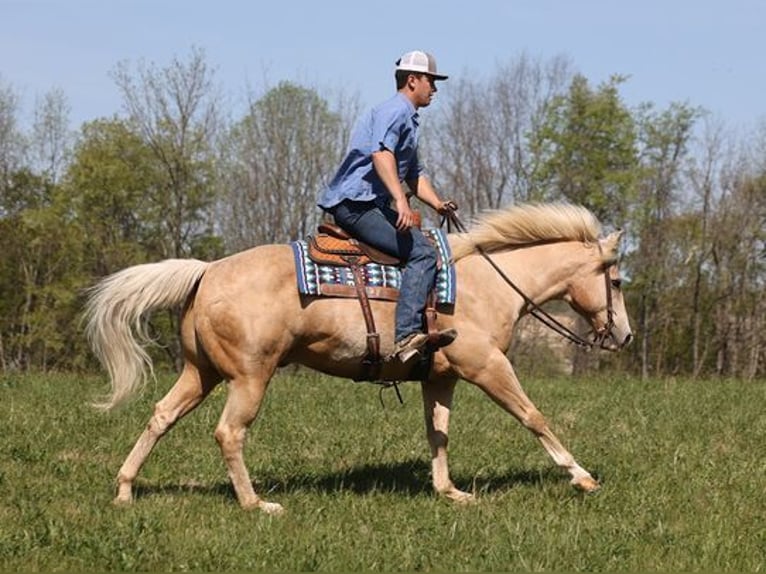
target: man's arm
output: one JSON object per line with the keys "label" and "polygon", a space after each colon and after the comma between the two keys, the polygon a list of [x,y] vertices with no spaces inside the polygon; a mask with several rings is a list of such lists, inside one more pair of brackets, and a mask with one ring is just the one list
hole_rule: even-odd
{"label": "man's arm", "polygon": [[401,231],[411,228],[415,223],[415,215],[410,207],[406,196],[399,179],[396,161],[394,155],[391,151],[385,149],[372,153],[372,162],[377,174],[390,193],[395,203],[395,208],[398,213],[396,228]]}
{"label": "man's arm", "polygon": [[406,182],[411,191],[422,201],[431,207],[439,213],[443,215],[448,211],[452,211],[458,209],[453,201],[442,201],[435,190],[429,179],[425,175],[421,175],[416,178]]}

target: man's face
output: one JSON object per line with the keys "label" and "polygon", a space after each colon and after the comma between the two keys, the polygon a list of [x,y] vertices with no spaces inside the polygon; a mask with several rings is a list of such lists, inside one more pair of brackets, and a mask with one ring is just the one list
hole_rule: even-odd
{"label": "man's face", "polygon": [[434,78],[427,74],[411,75],[410,80],[413,98],[413,103],[418,107],[425,107],[430,104],[433,96],[437,91],[437,89]]}

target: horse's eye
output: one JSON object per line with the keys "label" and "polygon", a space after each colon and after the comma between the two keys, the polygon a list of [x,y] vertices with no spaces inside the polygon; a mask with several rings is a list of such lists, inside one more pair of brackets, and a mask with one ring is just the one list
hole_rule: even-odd
{"label": "horse's eye", "polygon": [[614,289],[619,290],[621,289],[622,283],[622,279],[618,278],[613,278],[615,279],[611,279],[611,284]]}

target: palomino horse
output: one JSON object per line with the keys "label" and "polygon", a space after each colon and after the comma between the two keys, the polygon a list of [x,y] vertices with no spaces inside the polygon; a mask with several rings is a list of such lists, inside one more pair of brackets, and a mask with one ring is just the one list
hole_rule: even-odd
{"label": "palomino horse", "polygon": [[[111,393],[103,408],[112,408],[139,390],[152,366],[144,349],[144,316],[152,311],[182,305],[181,338],[186,363],[176,383],[156,405],[152,417],[119,471],[116,503],[131,502],[133,481],[156,443],[179,419],[190,412],[223,380],[228,380],[228,397],[215,433],[240,505],[245,508],[259,508],[268,513],[281,513],[282,505],[264,500],[256,494],[242,455],[246,431],[255,419],[272,375],[280,367],[295,362],[334,376],[357,378],[361,375],[367,333],[357,300],[299,296],[294,261],[290,245],[264,245],[212,262],[182,259],[138,265],[119,271],[93,287],[87,306],[87,330],[93,349],[110,375]],[[432,485],[437,492],[458,502],[472,501],[473,495],[458,489],[450,479],[447,460],[448,426],[454,388],[459,378],[475,385],[532,431],[557,465],[570,473],[572,485],[584,491],[594,491],[600,485],[563,446],[523,390],[506,355],[518,318],[548,300],[563,299],[588,321],[601,347],[616,351],[632,339],[616,266],[620,232],[599,239],[601,225],[587,209],[565,204],[519,206],[487,213],[477,220],[469,232],[448,235],[458,278],[455,305],[437,316],[438,329],[456,328],[458,339],[434,353],[432,368],[421,383],[432,462]],[[385,357],[393,350],[393,302],[370,301],[381,338],[381,352]],[[394,360],[383,363],[380,380],[407,380],[408,367]],[[512,279],[519,291],[510,288],[503,275]]]}

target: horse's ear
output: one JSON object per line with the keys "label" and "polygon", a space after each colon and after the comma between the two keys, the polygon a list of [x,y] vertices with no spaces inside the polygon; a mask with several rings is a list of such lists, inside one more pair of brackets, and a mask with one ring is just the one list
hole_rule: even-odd
{"label": "horse's ear", "polygon": [[618,247],[625,230],[619,229],[611,233],[601,240],[602,244],[602,248],[606,259],[614,262],[618,256]]}
{"label": "horse's ear", "polygon": [[615,249],[618,246],[621,239],[624,234],[624,230],[622,229],[617,229],[617,230],[611,233],[606,239],[610,240],[614,242]]}

